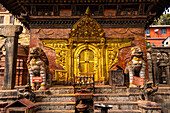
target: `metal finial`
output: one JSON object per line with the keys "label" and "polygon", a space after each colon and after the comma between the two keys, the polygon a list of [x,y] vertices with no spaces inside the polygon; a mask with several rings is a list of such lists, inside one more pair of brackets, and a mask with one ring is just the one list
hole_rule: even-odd
{"label": "metal finial", "polygon": [[90,16],[90,14],[89,5],[86,10],[85,15]]}

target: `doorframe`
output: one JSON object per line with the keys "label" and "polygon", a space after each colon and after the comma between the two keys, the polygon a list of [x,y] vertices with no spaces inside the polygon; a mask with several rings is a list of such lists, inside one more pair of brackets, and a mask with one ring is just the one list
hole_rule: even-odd
{"label": "doorframe", "polygon": [[101,55],[98,53],[100,53],[97,47],[96,47],[91,44],[86,44],[82,43],[84,44],[79,45],[75,50],[73,53],[73,66],[72,71],[73,69],[73,73],[75,76],[79,76],[79,67],[78,69],[79,61],[79,56],[78,55],[84,50],[88,48],[89,49],[94,52],[95,57],[96,57],[94,62],[95,64],[93,65],[97,66],[96,70],[95,71],[95,81],[99,81],[99,79],[101,75],[101,68],[102,68],[100,63],[101,61]]}

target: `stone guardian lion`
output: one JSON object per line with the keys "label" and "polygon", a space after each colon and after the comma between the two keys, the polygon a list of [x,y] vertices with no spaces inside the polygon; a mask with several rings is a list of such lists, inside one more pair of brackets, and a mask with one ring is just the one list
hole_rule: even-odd
{"label": "stone guardian lion", "polygon": [[133,47],[131,48],[132,52],[131,53],[130,59],[131,60],[127,61],[126,66],[124,73],[128,75],[129,75],[129,85],[130,83],[129,87],[136,87],[136,85],[132,84],[133,82],[133,77],[136,76],[143,78],[145,78],[146,60],[145,62],[143,50],[138,46]]}
{"label": "stone guardian lion", "polygon": [[47,70],[49,63],[47,58],[45,54],[41,48],[37,47],[34,47],[30,49],[30,55],[28,59],[27,64],[28,69],[30,78],[30,84],[32,88],[32,89],[36,90],[38,88],[34,85],[37,85],[32,81],[32,78],[38,76],[42,77],[42,81],[40,84],[36,84],[41,86],[40,87],[39,89],[42,90],[46,89],[46,82],[47,74]]}

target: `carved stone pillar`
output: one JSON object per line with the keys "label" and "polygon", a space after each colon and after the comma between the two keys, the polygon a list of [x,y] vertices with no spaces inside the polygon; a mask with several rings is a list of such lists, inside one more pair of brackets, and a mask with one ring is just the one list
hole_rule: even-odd
{"label": "carved stone pillar", "polygon": [[168,58],[169,60],[167,68],[167,83],[170,87],[170,53],[168,53]]}
{"label": "carved stone pillar", "polygon": [[16,67],[17,55],[18,39],[20,33],[21,35],[22,31],[22,27],[19,25],[4,25],[0,26],[0,35],[1,35],[7,38],[6,47],[5,65],[4,80],[3,89],[7,90],[8,89],[13,89],[15,85],[16,71]]}
{"label": "carved stone pillar", "polygon": [[152,57],[151,55],[153,69],[152,73],[153,81],[153,83],[154,87],[156,83],[160,83],[159,82],[158,78],[159,80],[158,76],[159,76],[157,72],[158,67],[157,66],[157,53],[152,53]]}

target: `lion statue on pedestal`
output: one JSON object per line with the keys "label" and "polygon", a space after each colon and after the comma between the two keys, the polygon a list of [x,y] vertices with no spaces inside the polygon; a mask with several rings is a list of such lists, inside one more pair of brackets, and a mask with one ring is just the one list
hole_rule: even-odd
{"label": "lion statue on pedestal", "polygon": [[[27,65],[29,73],[30,80],[30,84],[32,88],[32,89],[36,90],[39,88],[37,87],[41,87],[38,89],[42,90],[45,90],[46,88],[47,78],[49,78],[50,74],[49,75],[49,70],[48,66],[49,64],[48,59],[45,54],[43,50],[41,48],[37,47],[34,47],[30,49],[30,54],[28,58]],[[42,82],[40,83],[35,84],[32,80],[33,80],[33,77],[38,77],[36,76],[41,77],[42,77]]]}
{"label": "lion statue on pedestal", "polygon": [[133,77],[136,76],[143,78],[145,78],[145,77],[146,61],[144,57],[144,55],[143,50],[138,46],[134,46],[136,47],[132,47],[131,50],[132,51],[131,54],[130,58],[127,62],[126,60],[126,67],[124,73],[128,75],[129,75],[129,85],[130,83],[129,87],[136,87],[136,85],[132,84],[133,80]]}

